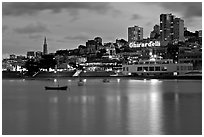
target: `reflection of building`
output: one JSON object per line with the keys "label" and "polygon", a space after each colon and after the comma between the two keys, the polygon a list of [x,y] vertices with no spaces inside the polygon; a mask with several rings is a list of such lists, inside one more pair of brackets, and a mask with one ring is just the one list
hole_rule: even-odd
{"label": "reflection of building", "polygon": [[46,41],[46,37],[45,36],[43,47],[43,55],[49,54],[48,53],[47,45]]}
{"label": "reflection of building", "polygon": [[140,40],[143,40],[143,28],[138,26],[133,26],[135,27],[129,27],[128,30],[128,41],[129,43],[134,42],[136,42]]}

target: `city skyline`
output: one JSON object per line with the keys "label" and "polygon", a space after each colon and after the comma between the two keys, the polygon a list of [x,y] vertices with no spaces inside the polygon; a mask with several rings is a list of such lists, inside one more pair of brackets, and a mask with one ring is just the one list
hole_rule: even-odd
{"label": "city skyline", "polygon": [[145,38],[149,37],[152,30],[155,24],[159,24],[159,18],[160,14],[172,13],[174,15],[184,20],[184,26],[188,28],[191,31],[202,30],[202,2],[197,2],[191,3],[187,2],[183,3],[162,2],[156,3],[134,2],[110,2],[83,2],[49,3],[51,2],[43,3],[37,3],[33,2],[23,3],[4,3],[2,5],[2,50],[3,56],[7,56],[11,54],[26,54],[26,52],[31,50],[36,51],[42,51],[44,37],[47,37],[48,52],[54,52],[59,49],[70,49],[77,48],[80,44],[84,45],[89,39],[93,39],[96,37],[102,37],[103,42],[114,42],[118,38],[127,40],[127,31],[128,27],[136,25],[143,28]]}

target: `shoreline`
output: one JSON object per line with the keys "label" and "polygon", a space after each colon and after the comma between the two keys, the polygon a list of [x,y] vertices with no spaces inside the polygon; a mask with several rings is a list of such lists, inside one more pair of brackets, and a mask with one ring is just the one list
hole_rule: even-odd
{"label": "shoreline", "polygon": [[34,77],[24,76],[19,72],[2,72],[2,79],[18,79],[35,80],[50,80],[58,78],[61,79],[71,79],[88,78],[102,78],[102,79],[106,78],[110,79],[117,78],[124,78],[139,79],[143,80],[144,79],[178,79],[195,80],[202,80],[202,75],[190,75],[166,76],[126,76],[120,75],[116,76],[106,75],[103,76],[102,74],[100,75],[95,75],[94,73],[91,75],[82,75],[78,76],[66,75],[51,75],[53,74],[48,75],[36,76]]}
{"label": "shoreline", "polygon": [[89,76],[73,77],[68,77],[62,76],[64,77],[42,77],[38,78],[32,77],[4,77],[1,79],[17,79],[34,80],[49,80],[58,79],[56,78],[61,79],[80,79],[78,78],[86,79],[90,78],[91,79],[105,79],[103,78],[112,79],[116,79],[120,78],[125,79],[133,79],[142,80],[147,79],[145,80],[153,79],[170,80],[175,80],[173,79],[178,80],[202,80],[202,76],[173,76],[157,77],[149,77],[127,76],[99,76],[101,77],[97,76]]}

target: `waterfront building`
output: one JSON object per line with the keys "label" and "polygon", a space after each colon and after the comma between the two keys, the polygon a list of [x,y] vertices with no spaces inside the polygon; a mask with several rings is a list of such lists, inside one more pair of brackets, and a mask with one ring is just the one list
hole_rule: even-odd
{"label": "waterfront building", "polygon": [[33,51],[28,51],[27,54],[27,58],[34,58],[35,56],[35,52]]}
{"label": "waterfront building", "polygon": [[152,58],[151,58],[147,60],[139,60],[138,62],[134,62],[134,64],[123,64],[122,67],[122,71],[124,75],[130,75],[147,76],[168,76],[183,75],[187,73],[192,71],[193,69],[193,65],[190,63],[173,63],[173,60],[171,59]]}
{"label": "waterfront building", "polygon": [[134,26],[132,27],[128,27],[128,41],[129,43],[133,43],[139,41],[139,40],[143,40],[143,28],[138,26]]}
{"label": "waterfront building", "polygon": [[46,37],[44,38],[43,51],[43,55],[44,55],[48,54],[48,50],[47,47],[48,49],[47,44]]}

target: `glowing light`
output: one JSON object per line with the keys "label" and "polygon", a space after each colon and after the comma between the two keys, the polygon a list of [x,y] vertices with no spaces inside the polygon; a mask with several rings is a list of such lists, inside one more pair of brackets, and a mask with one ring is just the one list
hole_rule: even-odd
{"label": "glowing light", "polygon": [[156,84],[161,81],[157,80],[159,79],[152,79],[150,80],[151,84],[155,85]]}
{"label": "glowing light", "polygon": [[83,79],[84,82],[88,81],[86,80],[88,79]]}
{"label": "glowing light", "polygon": [[173,72],[173,75],[176,76],[179,74],[177,72]]}
{"label": "glowing light", "polygon": [[144,79],[144,82],[146,82],[146,79]]}
{"label": "glowing light", "polygon": [[117,82],[120,82],[120,79],[117,79]]}
{"label": "glowing light", "polygon": [[57,82],[57,79],[54,79],[54,82]]}

